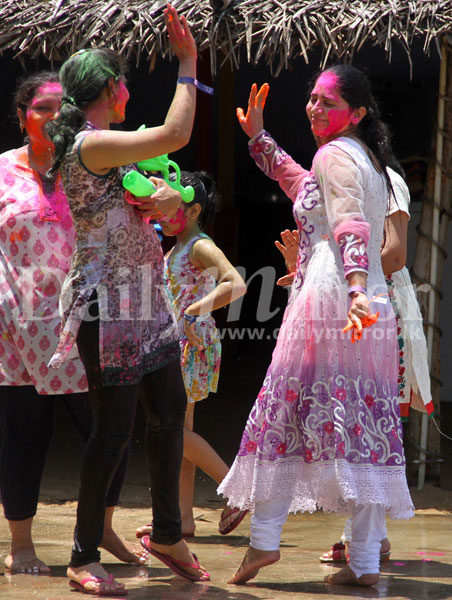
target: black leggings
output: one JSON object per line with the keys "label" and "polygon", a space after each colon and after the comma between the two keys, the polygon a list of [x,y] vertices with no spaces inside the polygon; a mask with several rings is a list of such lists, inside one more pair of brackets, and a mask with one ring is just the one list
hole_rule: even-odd
{"label": "black leggings", "polygon": [[[33,386],[0,386],[0,427],[2,435],[2,442],[0,452],[0,491],[6,520],[17,521],[32,518],[36,513],[42,476],[48,451],[53,435],[56,403],[60,401],[64,403],[83,441],[87,442],[91,429],[91,411],[87,393],[52,395],[39,395]],[[107,499],[107,507],[118,504],[121,488],[126,474],[129,452],[128,446],[108,490]]]}
{"label": "black leggings", "polygon": [[148,455],[152,458],[149,465],[153,514],[152,539],[158,543],[171,545],[177,543],[182,537],[179,503],[179,475],[183,452],[183,430],[186,406],[186,396],[178,360],[143,377],[139,385],[97,387],[99,379],[99,330],[98,321],[83,321],[77,339],[80,356],[85,366],[89,384],[93,418],[93,429],[82,461],[81,476],[76,525],[70,566],[77,567],[100,560],[99,546],[102,536],[107,491],[114,473],[128,444],[134,420],[138,396],[142,402],[148,423],[146,442]]}

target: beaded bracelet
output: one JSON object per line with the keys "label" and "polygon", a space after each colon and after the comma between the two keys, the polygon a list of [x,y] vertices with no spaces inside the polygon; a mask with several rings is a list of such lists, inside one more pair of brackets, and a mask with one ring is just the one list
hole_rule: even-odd
{"label": "beaded bracelet", "polygon": [[214,91],[214,88],[208,86],[204,84],[203,84],[196,79],[192,77],[185,76],[183,77],[179,77],[177,81],[177,83],[188,83],[193,85],[199,89],[201,91],[210,95],[213,95]]}

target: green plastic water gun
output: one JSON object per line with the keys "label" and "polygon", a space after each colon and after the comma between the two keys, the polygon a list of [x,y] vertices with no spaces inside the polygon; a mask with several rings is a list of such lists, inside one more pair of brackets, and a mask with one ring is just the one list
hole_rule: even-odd
{"label": "green plastic water gun", "polygon": [[[192,186],[182,186],[180,182],[180,169],[176,162],[169,159],[167,153],[156,157],[138,162],[137,165],[141,170],[161,173],[165,181],[174,189],[180,192],[183,201],[189,203],[193,201],[194,197],[194,190]],[[156,188],[148,178],[136,171],[130,171],[124,176],[122,181],[124,188],[134,195],[139,197],[151,195],[155,192]],[[172,182],[169,178],[171,166],[176,174],[176,180]],[[142,125],[139,129],[140,130],[146,127]]]}

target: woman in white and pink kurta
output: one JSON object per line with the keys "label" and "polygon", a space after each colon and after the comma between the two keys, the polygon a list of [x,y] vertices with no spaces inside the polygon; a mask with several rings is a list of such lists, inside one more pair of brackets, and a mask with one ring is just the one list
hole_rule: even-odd
{"label": "woman in white and pink kurta", "polygon": [[[237,112],[243,129],[250,137],[250,152],[259,167],[280,186],[294,202],[294,214],[300,235],[296,275],[269,369],[248,420],[236,460],[219,489],[232,505],[252,510],[250,548],[230,583],[242,583],[254,577],[261,567],[279,560],[280,531],[289,511],[351,511],[353,518],[353,540],[350,550],[350,565],[326,579],[329,583],[375,584],[379,577],[379,551],[385,511],[393,518],[409,518],[414,514],[406,480],[398,403],[396,327],[381,265],[380,251],[390,188],[383,173],[390,148],[383,152],[384,134],[375,150],[372,143],[380,124],[365,76],[353,67],[338,66],[321,73],[313,89],[306,109],[319,147],[309,172],[293,161],[263,129],[262,111],[266,93],[264,87],[257,96],[253,85],[248,113]],[[355,343],[342,330],[350,319],[357,333],[365,316],[379,311],[379,322],[362,331],[362,338]]]}

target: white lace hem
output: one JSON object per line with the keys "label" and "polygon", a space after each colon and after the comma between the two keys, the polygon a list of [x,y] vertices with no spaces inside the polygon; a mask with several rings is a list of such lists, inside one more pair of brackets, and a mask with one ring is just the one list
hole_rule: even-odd
{"label": "white lace hem", "polygon": [[272,462],[258,462],[254,456],[236,458],[228,474],[218,488],[218,493],[228,498],[228,505],[253,511],[255,504],[277,498],[291,498],[290,512],[313,512],[320,508],[329,512],[350,512],[351,504],[366,504],[373,503],[383,505],[392,519],[407,519],[414,516],[414,509],[407,485],[404,467],[376,467],[365,465],[353,465],[344,460],[322,463],[308,464],[296,458]]}

